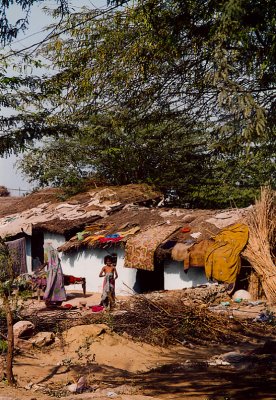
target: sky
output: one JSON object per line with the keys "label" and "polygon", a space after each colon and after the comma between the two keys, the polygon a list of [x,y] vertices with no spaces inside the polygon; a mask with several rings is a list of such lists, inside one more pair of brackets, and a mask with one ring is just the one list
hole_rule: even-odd
{"label": "sky", "polygon": [[[20,33],[12,45],[13,48],[19,50],[34,43],[36,43],[43,39],[46,35],[46,33],[41,32],[43,28],[52,22],[50,17],[45,14],[42,9],[45,6],[52,8],[57,4],[52,0],[48,0],[39,5],[33,6],[29,20],[29,28],[24,33]],[[7,186],[12,196],[22,195],[25,193],[30,191],[36,185],[28,183],[26,179],[16,168],[15,164],[18,158],[13,155],[7,158],[0,158],[0,186]],[[90,8],[102,8],[106,7],[107,0],[69,0],[70,7],[76,11],[79,11],[82,6],[86,6]],[[18,19],[18,9],[13,6],[10,10],[10,18]],[[4,110],[0,110],[1,114]]]}

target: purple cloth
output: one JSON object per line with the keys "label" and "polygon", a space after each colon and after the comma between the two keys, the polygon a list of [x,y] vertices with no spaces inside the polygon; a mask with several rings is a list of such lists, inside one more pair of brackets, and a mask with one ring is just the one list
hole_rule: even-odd
{"label": "purple cloth", "polygon": [[50,245],[45,246],[45,258],[48,263],[47,276],[47,284],[43,299],[49,302],[61,302],[66,300],[66,294],[64,286],[64,278],[57,250],[56,250]]}
{"label": "purple cloth", "polygon": [[6,242],[7,246],[8,246],[11,258],[13,262],[13,269],[15,276],[17,276],[21,274],[27,273],[26,254],[26,242],[25,238],[21,238],[16,240]]}

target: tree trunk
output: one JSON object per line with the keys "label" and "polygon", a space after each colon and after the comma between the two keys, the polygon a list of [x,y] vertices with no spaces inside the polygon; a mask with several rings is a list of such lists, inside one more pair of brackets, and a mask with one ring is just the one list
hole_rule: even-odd
{"label": "tree trunk", "polygon": [[14,385],[15,381],[13,373],[13,366],[14,344],[13,323],[13,318],[12,311],[10,305],[8,296],[4,296],[4,304],[6,315],[7,326],[8,332],[8,345],[6,361],[6,369],[7,381],[9,385]]}

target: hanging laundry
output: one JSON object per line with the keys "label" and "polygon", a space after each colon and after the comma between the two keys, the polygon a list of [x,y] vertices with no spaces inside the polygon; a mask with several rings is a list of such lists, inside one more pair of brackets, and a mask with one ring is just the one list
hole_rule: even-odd
{"label": "hanging laundry", "polygon": [[122,232],[118,232],[118,233],[121,237],[125,237],[130,235],[134,235],[136,233],[140,230],[140,227],[138,226],[136,226],[126,231]]}
{"label": "hanging laundry", "polygon": [[123,238],[120,236],[116,237],[102,237],[97,240],[101,243],[113,242],[114,243],[121,241]]}
{"label": "hanging laundry", "polygon": [[179,224],[172,225],[159,225],[153,226],[146,230],[132,237],[127,241],[125,249],[125,257],[124,266],[130,268],[142,269],[144,270],[153,271],[155,266],[154,261],[154,253],[158,246],[177,230],[180,228]]}
{"label": "hanging laundry", "polygon": [[84,238],[82,242],[85,243],[90,244],[94,243],[101,238],[104,238],[104,235],[96,235],[94,236],[89,236],[85,238]]}
{"label": "hanging laundry", "polygon": [[235,283],[238,274],[240,270],[241,264],[240,254],[247,242],[249,232],[248,227],[244,224],[237,223],[227,228],[222,229],[215,237],[215,243],[210,246],[206,253],[205,262],[205,272],[208,279],[212,278],[220,282]]}
{"label": "hanging laundry", "polygon": [[105,238],[109,238],[112,239],[120,237],[121,236],[117,233],[113,233],[115,234],[109,234],[105,236]]}
{"label": "hanging laundry", "polygon": [[7,245],[13,262],[13,270],[16,276],[21,275],[19,274],[27,273],[26,252],[26,242],[25,238],[21,238],[16,240],[6,242]]}
{"label": "hanging laundry", "polygon": [[87,232],[85,231],[81,231],[83,232],[77,232],[76,235],[78,240],[80,241],[84,239],[85,234],[87,234]]}

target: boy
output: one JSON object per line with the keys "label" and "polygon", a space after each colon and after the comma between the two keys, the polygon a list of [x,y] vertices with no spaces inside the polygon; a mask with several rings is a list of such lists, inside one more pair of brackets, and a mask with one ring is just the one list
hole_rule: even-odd
{"label": "boy", "polygon": [[104,261],[105,265],[102,268],[100,272],[99,277],[104,277],[103,287],[103,291],[100,304],[111,309],[114,307],[115,303],[115,281],[118,277],[118,274],[112,257],[110,256],[105,256]]}

